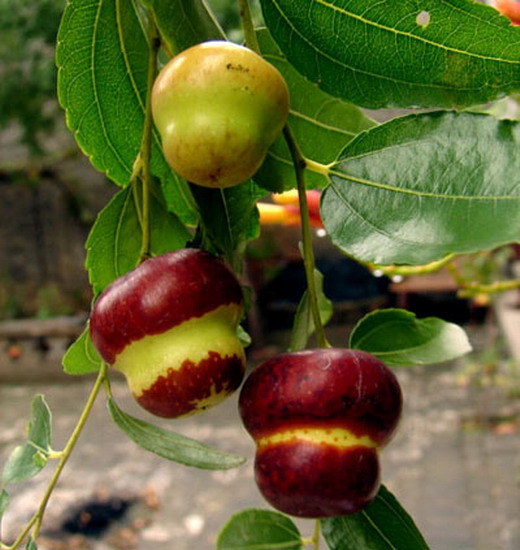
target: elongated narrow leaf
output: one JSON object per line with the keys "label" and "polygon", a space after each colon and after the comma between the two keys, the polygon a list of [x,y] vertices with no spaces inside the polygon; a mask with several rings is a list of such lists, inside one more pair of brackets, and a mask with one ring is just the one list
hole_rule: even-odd
{"label": "elongated narrow leaf", "polygon": [[[291,335],[290,350],[295,351],[305,349],[310,336],[314,333],[315,327],[310,306],[308,291],[305,291],[299,304],[296,313]],[[333,309],[332,303],[325,295],[323,291],[323,276],[319,271],[315,270],[315,283],[321,320],[324,326],[329,321],[332,315]]]}
{"label": "elongated narrow leaf", "polygon": [[217,550],[299,550],[303,547],[300,533],[297,527],[290,518],[274,511],[255,509],[248,509],[240,512],[233,516],[220,532],[217,541]]}
{"label": "elongated narrow leaf", "polygon": [[[111,282],[125,273],[136,267],[140,259],[141,241],[142,230],[140,222],[140,215],[136,205],[136,200],[140,202],[134,193],[133,189],[129,186],[116,194],[108,205],[100,212],[87,240],[87,257],[86,266],[89,272],[89,278],[95,294],[99,293]],[[150,200],[151,240],[150,244],[152,254],[157,255],[183,247],[191,237],[184,225],[180,223],[176,216],[167,211],[164,205],[152,193]]]}
{"label": "elongated narrow leaf", "polygon": [[[281,72],[287,83],[291,97],[290,106],[289,124],[304,157],[324,165],[334,161],[343,149],[358,133],[375,125],[373,121],[354,105],[334,97],[324,92],[315,84],[307,80],[294,69],[277,46],[266,29],[261,29],[258,34],[262,55]],[[295,173],[292,158],[282,134],[270,148],[265,162],[254,177],[255,181],[265,188],[277,192],[296,187]],[[327,181],[326,176],[312,171],[306,171],[306,187],[311,188],[325,187]]]}
{"label": "elongated narrow leaf", "polygon": [[335,244],[358,259],[379,264],[424,264],[441,258],[450,253],[467,253],[489,249],[520,240],[520,124],[512,121],[498,121],[490,116],[465,113],[461,114],[438,112],[398,118],[362,133],[347,146],[331,172],[331,184],[324,192],[320,209],[324,226]]}
{"label": "elongated narrow leaf", "polygon": [[37,550],[38,546],[36,540],[31,536],[30,535],[25,546],[26,550]]}
{"label": "elongated narrow leaf", "polygon": [[520,88],[520,30],[510,25],[508,20],[490,7],[468,0],[412,0],[368,2],[364,0],[307,0],[301,3],[290,0],[261,0],[265,21],[274,38],[292,64],[305,76],[331,94],[368,108],[400,107],[458,107],[482,103]]}
{"label": "elongated narrow leaf", "polygon": [[206,4],[203,0],[145,0],[144,3],[152,10],[163,41],[169,51],[170,55],[174,55],[191,46],[207,40],[225,39],[224,33]]}
{"label": "elongated narrow leaf", "polygon": [[51,426],[51,413],[43,396],[38,395],[33,399],[31,413],[31,418],[28,424],[28,430],[27,441],[23,445],[16,447],[9,457],[3,471],[2,480],[5,483],[13,483],[26,480],[34,476],[44,467],[47,462],[49,453],[51,450],[51,439],[52,435]]}
{"label": "elongated narrow leaf", "polygon": [[323,534],[331,550],[428,550],[428,546],[422,535],[409,515],[402,507],[397,499],[382,485],[376,499],[361,512],[348,516],[342,516],[321,520]]}
{"label": "elongated narrow leaf", "polygon": [[0,520],[7,509],[9,505],[10,499],[8,494],[6,490],[2,489],[0,492]]}
{"label": "elongated narrow leaf", "polygon": [[72,375],[81,375],[96,372],[100,369],[102,360],[93,345],[90,335],[88,326],[73,344],[67,350],[62,360],[62,362],[65,372]]}
{"label": "elongated narrow leaf", "polygon": [[109,398],[108,407],[112,418],[118,427],[131,439],[141,447],[168,460],[203,469],[214,470],[235,468],[245,462],[244,458],[234,454],[225,453],[210,446],[176,433],[155,426],[129,415],[120,409],[113,400]]}
{"label": "elongated narrow leaf", "polygon": [[390,366],[408,366],[434,364],[455,359],[471,351],[471,346],[464,330],[459,326],[434,317],[419,319],[411,312],[400,309],[386,309],[370,313],[358,322],[351,335],[349,347],[366,351],[374,355]]}
{"label": "elongated narrow leaf", "polygon": [[[142,27],[136,2],[116,0],[69,0],[62,19],[58,39],[57,51],[58,79],[58,96],[61,104],[66,111],[68,127],[73,131],[78,143],[96,168],[104,173],[118,185],[125,186],[131,178],[134,162],[140,149],[144,120],[148,55],[148,43]],[[196,218],[195,210],[188,186],[182,179],[175,176],[165,161],[160,148],[159,139],[155,136],[152,158],[152,173],[160,179],[170,195],[169,204],[175,213],[185,222],[193,222]]]}

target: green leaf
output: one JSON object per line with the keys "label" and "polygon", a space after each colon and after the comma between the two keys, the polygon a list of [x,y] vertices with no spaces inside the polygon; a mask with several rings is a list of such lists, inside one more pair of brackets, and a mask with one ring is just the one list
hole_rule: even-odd
{"label": "green leaf", "polygon": [[37,395],[32,402],[32,407],[31,418],[28,424],[28,432],[26,444],[16,447],[9,457],[3,471],[2,480],[5,483],[14,483],[26,480],[34,476],[44,467],[47,462],[48,456],[51,451],[51,412],[42,395]]}
{"label": "green leaf", "polygon": [[[86,266],[89,272],[89,278],[95,294],[99,294],[112,281],[136,267],[140,259],[141,244],[140,239],[141,234],[140,215],[136,207],[136,196],[133,189],[130,185],[116,194],[105,208],[100,212],[87,240],[86,246],[87,250]],[[152,254],[157,255],[176,249],[182,248],[192,236],[174,214],[168,212],[162,202],[152,192],[150,199],[151,240],[150,244]],[[137,197],[137,203],[141,202]]]}
{"label": "green leaf", "polygon": [[10,501],[9,495],[8,494],[4,488],[0,492],[0,520],[7,509],[9,505]]}
{"label": "green leaf", "polygon": [[248,509],[240,512],[233,516],[220,532],[217,541],[217,550],[300,550],[302,546],[301,536],[297,527],[290,518],[274,511],[255,509]]}
{"label": "green leaf", "polygon": [[455,359],[471,351],[471,345],[465,332],[460,326],[434,317],[419,319],[411,312],[401,309],[385,309],[370,313],[360,320],[351,333],[349,347],[366,351],[377,357],[390,366],[409,366],[435,364]]}
{"label": "green leaf", "polygon": [[427,543],[411,518],[392,494],[382,485],[374,501],[362,511],[352,515],[323,519],[321,523],[323,535],[329,546],[330,550],[429,550]]}
{"label": "green leaf", "polygon": [[[290,345],[289,347],[290,351],[298,351],[306,348],[309,337],[314,333],[315,327],[310,307],[309,296],[307,289],[301,299],[297,309],[291,335]],[[333,311],[332,303],[325,295],[323,291],[323,275],[316,269],[314,275],[321,321],[325,325],[331,318]]]}
{"label": "green leaf", "polygon": [[246,348],[251,345],[252,341],[252,339],[250,335],[242,326],[243,325],[238,325],[237,330],[237,336],[243,348]]}
{"label": "green leaf", "polygon": [[29,537],[26,544],[26,550],[37,550],[38,547],[36,542],[33,536],[29,536]]}
{"label": "green leaf", "polygon": [[67,374],[74,375],[81,375],[96,372],[101,368],[102,361],[93,344],[90,335],[88,327],[87,326],[78,338],[67,350],[62,360],[64,370]]}
{"label": "green leaf", "polygon": [[[58,98],[67,115],[67,125],[73,131],[78,144],[89,157],[93,165],[120,186],[126,186],[131,179],[134,163],[141,146],[146,98],[148,53],[148,44],[139,15],[140,11],[136,2],[112,0],[70,0],[66,6],[59,31],[56,57],[58,68]],[[164,159],[158,136],[154,133],[151,170],[167,189],[170,196],[168,204],[185,223],[192,223],[196,218],[195,207],[186,182],[174,174]]]}
{"label": "green leaf", "polygon": [[493,8],[468,0],[422,0],[418,2],[412,0],[368,2],[364,0],[308,0],[304,3],[287,0],[261,0],[265,21],[274,38],[289,60],[303,75],[329,93],[367,108],[402,107],[460,107],[487,102],[499,96],[520,89],[520,32]]}
{"label": "green leaf", "polygon": [[321,214],[324,225],[333,242],[349,254],[364,261],[379,264],[424,264],[441,258],[450,253],[469,253],[489,249],[520,240],[520,188],[518,177],[520,173],[520,124],[512,121],[498,121],[491,116],[463,113],[436,112],[398,118],[362,133],[347,146],[330,173],[331,183],[322,195]]}
{"label": "green leaf", "polygon": [[200,221],[205,236],[215,248],[217,253],[223,253],[233,266],[235,253],[242,251],[244,243],[259,236],[260,229],[256,202],[260,197],[265,196],[266,192],[257,186],[251,180],[240,185],[224,189],[214,189],[193,185],[193,194],[199,206]]}
{"label": "green leaf", "polygon": [[145,0],[146,4],[153,12],[157,26],[160,32],[163,43],[169,51],[172,56],[187,48],[204,41],[211,40],[225,40],[224,33],[206,4],[201,0]]}
{"label": "green leaf", "polygon": [[[291,97],[289,124],[303,155],[307,158],[322,164],[328,164],[336,159],[345,146],[360,132],[376,124],[354,105],[333,97],[319,89],[316,85],[302,77],[287,60],[275,43],[266,29],[260,29],[258,35],[262,55],[281,72],[287,83]],[[270,148],[267,157],[260,170],[255,174],[254,179],[261,186],[272,191],[278,192],[296,187],[295,172],[291,155],[282,134]],[[326,185],[327,179],[324,175],[314,172],[306,171],[306,187],[311,188],[320,188]]]}
{"label": "green leaf", "polygon": [[245,462],[245,458],[233,454],[229,454],[197,441],[179,434],[154,426],[127,414],[120,409],[113,400],[109,398],[108,403],[109,411],[116,425],[131,439],[141,447],[165,459],[189,466],[211,470],[228,469],[237,467]]}

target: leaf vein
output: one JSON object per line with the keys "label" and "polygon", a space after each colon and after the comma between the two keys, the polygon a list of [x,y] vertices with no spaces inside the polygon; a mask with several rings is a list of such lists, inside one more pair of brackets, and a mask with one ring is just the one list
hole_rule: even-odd
{"label": "leaf vein", "polygon": [[[413,189],[400,188],[393,185],[387,184],[353,176],[337,171],[331,169],[329,174],[339,179],[375,188],[400,194],[405,194],[414,196],[418,198],[428,198],[454,200],[469,201],[479,201],[483,202],[488,201],[503,201],[520,200],[520,196],[510,195],[483,196],[475,195],[468,196],[457,194],[450,195],[445,193],[440,193],[424,191],[420,191]],[[335,181],[331,179],[331,186],[335,188],[338,195],[342,194],[337,190]]]}
{"label": "leaf vein", "polygon": [[[278,11],[280,15],[292,32],[297,36],[313,50],[318,54],[332,63],[352,72],[352,76],[355,83],[357,73],[377,78],[398,84],[411,85],[421,88],[428,89],[435,89],[461,91],[467,92],[479,90],[485,86],[483,85],[479,87],[469,87],[450,85],[445,83],[439,84],[420,82],[393,77],[380,73],[373,72],[349,65],[345,61],[341,61],[331,56],[321,49],[296,28],[288,18],[279,4],[278,0],[272,0],[272,3]],[[431,42],[431,44],[442,49],[442,45]],[[498,58],[489,58],[489,60],[502,61]],[[326,8],[328,3],[321,2]],[[410,38],[418,38],[411,34]],[[454,49],[450,50],[446,48],[449,51],[458,52]],[[363,88],[356,84],[359,90]],[[462,53],[470,55],[467,51]],[[334,7],[338,11],[340,8]],[[487,59],[483,55],[482,59]],[[320,0],[312,0],[317,2]],[[514,64],[514,61],[509,62]]]}
{"label": "leaf vein", "polygon": [[[450,47],[444,45],[406,31],[402,31],[373,21],[330,3],[328,0],[311,0],[327,8],[342,14],[343,15],[358,20],[366,25],[371,26],[393,33],[397,36],[403,36],[447,51],[464,55],[480,59],[496,61],[518,65],[519,61],[515,59],[509,59],[483,55],[469,52],[458,48]],[[464,15],[468,15],[465,11]]]}
{"label": "leaf vein", "polygon": [[102,8],[105,0],[100,0],[97,6],[92,33],[91,64],[92,92],[96,103],[99,119],[100,126],[106,141],[108,147],[116,160],[125,171],[130,174],[131,170],[126,164],[111,140],[103,119],[103,113],[102,113],[95,68],[96,66],[96,46],[97,42],[96,38],[98,34]]}

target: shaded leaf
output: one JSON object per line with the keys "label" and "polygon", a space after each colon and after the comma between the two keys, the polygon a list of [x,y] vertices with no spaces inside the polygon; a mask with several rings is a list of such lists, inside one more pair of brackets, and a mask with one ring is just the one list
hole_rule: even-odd
{"label": "shaded leaf", "polygon": [[26,544],[26,550],[37,550],[38,546],[35,540],[32,536],[29,536],[29,537]]}
{"label": "shaded leaf", "polygon": [[2,480],[5,483],[14,483],[26,480],[34,476],[44,467],[47,462],[48,456],[51,451],[51,413],[49,408],[42,395],[38,395],[32,400],[31,418],[28,424],[28,428],[27,441],[23,445],[16,447],[9,457],[3,471]]}
{"label": "shaded leaf", "polygon": [[[358,133],[375,125],[374,121],[369,118],[356,106],[333,97],[319,89],[317,85],[302,77],[287,60],[274,42],[266,29],[261,29],[258,34],[262,55],[281,72],[287,83],[290,94],[290,107],[289,124],[303,155],[307,158],[325,165],[334,161],[343,149]],[[291,155],[282,134],[269,149],[267,157],[260,170],[255,174],[254,179],[261,186],[272,191],[278,192],[296,187],[295,172]],[[306,187],[311,188],[320,188],[327,184],[327,176],[314,172],[306,171]]]}
{"label": "shaded leaf", "polygon": [[422,0],[418,2],[410,0],[384,0],[370,3],[365,0],[308,0],[304,3],[287,0],[261,0],[265,21],[274,38],[289,60],[303,75],[329,93],[367,108],[402,107],[461,107],[487,102],[499,96],[520,89],[520,31],[491,7],[465,0]]}
{"label": "shaded leaf", "polygon": [[109,411],[114,422],[132,440],[141,447],[168,460],[203,469],[214,470],[235,468],[245,462],[244,458],[236,455],[223,452],[210,446],[176,433],[155,426],[129,415],[120,409],[113,400],[109,398],[108,403]]}
{"label": "shaded leaf", "polygon": [[[298,306],[293,324],[289,349],[292,351],[298,351],[306,348],[308,340],[315,330],[315,327],[310,306],[308,290],[306,290],[303,295]],[[314,276],[321,321],[325,325],[331,318],[333,311],[332,303],[325,295],[323,291],[323,275],[315,269]]]}
{"label": "shaded leaf", "polygon": [[464,330],[459,326],[434,317],[419,319],[411,312],[401,309],[385,309],[370,313],[360,320],[354,328],[350,337],[349,346],[354,349],[359,349],[371,353],[390,366],[404,366],[425,365],[439,363],[455,359],[471,351],[471,346]]}
{"label": "shaded leaf", "polygon": [[[105,208],[99,213],[95,223],[92,228],[86,243],[87,253],[86,266],[89,272],[89,278],[95,294],[99,293],[114,280],[136,267],[140,259],[142,229],[140,222],[140,214],[136,207],[136,198],[133,188],[129,186],[116,194]],[[191,236],[185,227],[174,214],[168,212],[162,202],[152,192],[150,199],[151,240],[150,245],[152,254],[157,255],[183,247]]]}
{"label": "shaded leaf", "polygon": [[520,148],[520,124],[512,121],[498,121],[490,116],[476,114],[437,112],[398,118],[362,133],[347,146],[330,173],[331,183],[322,195],[321,214],[325,228],[335,244],[356,258],[378,264],[424,264],[443,257],[450,253],[468,253],[489,249],[520,240],[520,158],[517,153]]}
{"label": "shaded leaf", "polygon": [[301,536],[297,527],[290,518],[274,511],[255,509],[248,509],[240,512],[233,516],[220,532],[217,541],[217,550],[300,550],[302,546]]}
{"label": "shaded leaf", "polygon": [[62,360],[64,370],[67,374],[76,375],[81,375],[96,372],[101,368],[102,360],[94,346],[90,337],[90,333],[87,326],[78,338],[67,350]]}
{"label": "shaded leaf", "polygon": [[428,550],[428,546],[422,535],[409,515],[391,493],[382,485],[377,496],[364,510],[352,515],[329,518],[321,520],[323,535],[329,546],[330,550]]}
{"label": "shaded leaf", "polygon": [[204,41],[211,40],[225,39],[224,33],[206,4],[201,0],[145,0],[145,4],[152,10],[163,42],[172,56],[187,48]]}
{"label": "shaded leaf", "polygon": [[[64,12],[58,37],[56,58],[58,67],[58,98],[66,113],[67,124],[73,133],[79,145],[97,169],[103,172],[118,185],[124,186],[128,184],[132,175],[134,162],[140,149],[143,128],[147,80],[148,44],[140,18],[140,11],[135,2],[121,2],[117,0],[69,0]],[[193,222],[196,218],[196,210],[186,182],[173,173],[164,159],[158,136],[154,134],[151,169],[168,191],[168,204],[183,222]]]}
{"label": "shaded leaf", "polygon": [[214,189],[193,185],[193,194],[199,206],[200,222],[205,236],[218,255],[223,254],[236,271],[240,267],[236,265],[234,259],[236,254],[241,255],[246,242],[257,237],[260,232],[259,218],[256,206],[256,201],[267,193],[251,181],[225,189]]}

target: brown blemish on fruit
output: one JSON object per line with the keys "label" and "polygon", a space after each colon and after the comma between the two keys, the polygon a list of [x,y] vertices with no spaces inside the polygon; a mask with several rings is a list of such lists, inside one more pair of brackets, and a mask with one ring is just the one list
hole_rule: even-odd
{"label": "brown blemish on fruit", "polygon": [[244,66],[241,64],[234,64],[230,62],[226,64],[226,69],[229,70],[246,73],[250,72],[249,68]]}

